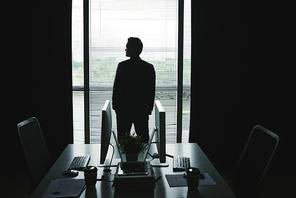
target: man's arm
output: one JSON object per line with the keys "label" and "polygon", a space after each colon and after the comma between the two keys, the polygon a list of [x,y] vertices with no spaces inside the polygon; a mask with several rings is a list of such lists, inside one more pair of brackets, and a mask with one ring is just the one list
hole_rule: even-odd
{"label": "man's arm", "polygon": [[122,83],[121,82],[120,68],[120,64],[119,63],[116,71],[116,73],[115,78],[113,86],[112,103],[112,107],[116,112],[116,114],[119,109],[120,107],[119,101],[120,103],[121,90],[122,90],[120,86],[121,86]]}
{"label": "man's arm", "polygon": [[151,74],[151,79],[149,85],[150,87],[149,88],[150,92],[148,96],[149,96],[149,105],[150,115],[153,109],[155,97],[155,86],[156,76],[155,71],[153,65],[151,65],[152,69]]}

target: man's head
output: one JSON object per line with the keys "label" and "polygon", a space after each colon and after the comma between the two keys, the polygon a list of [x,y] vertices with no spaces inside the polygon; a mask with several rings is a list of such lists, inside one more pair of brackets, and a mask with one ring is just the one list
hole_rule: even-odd
{"label": "man's head", "polygon": [[135,37],[129,37],[128,40],[126,47],[126,56],[131,57],[135,56],[139,56],[141,53],[143,48],[143,44],[139,38]]}

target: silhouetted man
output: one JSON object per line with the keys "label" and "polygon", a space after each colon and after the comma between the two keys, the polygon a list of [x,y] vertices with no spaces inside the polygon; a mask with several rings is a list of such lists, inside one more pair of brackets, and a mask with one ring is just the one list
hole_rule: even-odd
{"label": "silhouetted man", "polygon": [[155,71],[153,65],[142,60],[139,56],[142,53],[143,45],[139,38],[129,37],[126,46],[126,56],[131,58],[127,60],[119,63],[117,69],[113,87],[113,94],[112,98],[113,106],[117,116],[117,128],[118,140],[126,133],[129,133],[133,122],[137,135],[141,136],[144,142],[148,142],[149,138],[149,131],[148,124],[149,116],[153,110],[155,94]]}

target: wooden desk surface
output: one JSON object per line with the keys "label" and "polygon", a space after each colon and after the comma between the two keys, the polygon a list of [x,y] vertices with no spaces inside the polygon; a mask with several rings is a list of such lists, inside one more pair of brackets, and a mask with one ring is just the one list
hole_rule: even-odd
{"label": "wooden desk surface", "polygon": [[[96,197],[100,198],[117,197],[158,197],[162,198],[169,197],[167,198],[196,197],[204,198],[211,197],[225,197],[232,198],[236,197],[213,165],[204,153],[196,143],[183,143],[181,144],[166,144],[166,153],[170,155],[185,156],[190,157],[191,166],[199,168],[204,173],[209,173],[212,178],[217,184],[216,186],[199,186],[197,191],[188,191],[188,187],[177,187],[171,188],[168,183],[165,177],[166,174],[180,174],[180,172],[173,172],[172,167],[173,159],[169,157],[166,158],[169,167],[154,167],[154,172],[156,173],[156,177],[161,176],[161,177],[154,189],[154,193],[119,193],[121,194],[114,193],[114,187],[112,187],[113,174],[115,173],[116,168],[111,168],[112,170],[111,174],[107,172],[103,172],[103,168],[99,167],[98,174],[99,179],[103,174],[107,181],[97,181],[96,188],[95,190],[85,190],[80,197]],[[43,194],[52,180],[67,178],[62,176],[63,171],[67,170],[67,169],[75,156],[84,155],[91,155],[91,160],[89,165],[95,166],[99,165],[100,144],[69,144],[37,188],[31,197],[34,198],[40,198]],[[84,172],[80,172],[78,176],[70,179],[84,179]],[[149,153],[153,153],[156,145],[152,146]]]}

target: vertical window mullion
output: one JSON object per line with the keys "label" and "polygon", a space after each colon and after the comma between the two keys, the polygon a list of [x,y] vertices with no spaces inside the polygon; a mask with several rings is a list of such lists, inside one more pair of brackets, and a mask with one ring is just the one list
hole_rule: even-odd
{"label": "vertical window mullion", "polygon": [[178,77],[177,85],[177,138],[176,136],[177,143],[181,143],[182,141],[182,113],[183,107],[182,109],[183,103],[183,61],[184,35],[184,0],[179,0],[178,9],[178,61],[178,69],[177,73]]}
{"label": "vertical window mullion", "polygon": [[84,0],[83,3],[83,17],[84,37],[83,35],[84,41],[84,90],[84,125],[85,123],[84,130],[84,140],[85,144],[89,144],[90,142],[90,112],[89,95],[90,91],[89,86],[89,0]]}

